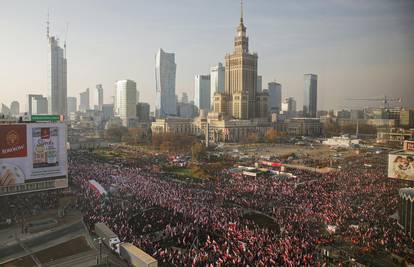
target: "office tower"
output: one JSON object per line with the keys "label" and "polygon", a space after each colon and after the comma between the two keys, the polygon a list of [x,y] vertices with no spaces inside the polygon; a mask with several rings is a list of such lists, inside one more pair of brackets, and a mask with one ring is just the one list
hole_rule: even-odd
{"label": "office tower", "polygon": [[67,70],[66,47],[66,43],[65,41],[63,50],[59,45],[59,39],[54,36],[49,36],[49,22],[47,22],[47,36],[49,44],[48,53],[48,80],[49,106],[49,113],[51,114],[62,115],[67,116]]}
{"label": "office tower", "polygon": [[20,105],[18,101],[12,101],[10,107],[10,111],[12,116],[18,116],[20,113]]}
{"label": "office tower", "polygon": [[2,102],[1,111],[0,113],[5,116],[7,117],[11,116],[11,112],[9,107],[8,107],[4,104]]}
{"label": "office tower", "polygon": [[289,98],[285,98],[282,104],[281,111],[282,109],[283,113],[288,115],[289,116],[295,116],[296,114],[296,102],[294,98],[292,97],[287,97]]}
{"label": "office tower", "polygon": [[280,84],[276,82],[270,82],[268,83],[268,87],[269,99],[268,97],[269,102],[268,105],[270,112],[274,112],[278,113],[281,109],[281,94],[282,96],[281,89],[281,84]]}
{"label": "office tower", "polygon": [[237,119],[251,119],[262,116],[260,114],[256,114],[258,109],[256,105],[265,106],[257,102],[267,100],[266,94],[258,97],[257,90],[257,67],[258,55],[255,53],[249,53],[248,44],[249,39],[246,34],[246,28],[243,21],[243,10],[241,7],[241,13],[239,26],[237,28],[237,34],[234,40],[234,53],[225,55],[225,88],[224,93],[215,93],[213,108],[215,113],[219,113]]}
{"label": "office tower", "polygon": [[67,104],[68,114],[73,113],[75,113],[77,110],[77,98],[75,97],[68,97],[67,100]]}
{"label": "office tower", "polygon": [[139,96],[139,92],[140,91],[136,90],[136,104],[140,103],[139,102],[139,98],[140,94]]}
{"label": "office tower", "polygon": [[340,119],[350,119],[351,115],[351,112],[349,110],[345,110],[344,109],[340,110],[337,110],[336,113],[336,117]]}
{"label": "office tower", "polygon": [[183,91],[181,101],[183,103],[188,103],[189,101],[188,95],[185,91],[184,93]]}
{"label": "office tower", "polygon": [[317,75],[313,74],[305,74],[304,77],[305,84],[304,89],[304,96],[303,113],[304,117],[309,117],[314,118],[316,117],[317,109]]}
{"label": "office tower", "polygon": [[122,121],[123,126],[128,127],[134,127],[136,120],[136,93],[137,91],[135,82],[131,80],[120,80],[116,82],[116,103],[115,112],[117,116],[119,116]]}
{"label": "office tower", "polygon": [[176,72],[175,53],[167,53],[160,49],[156,55],[156,65],[155,69],[156,87],[156,97],[155,110],[157,118],[163,118],[167,116],[174,116],[177,114],[176,99],[175,90]]}
{"label": "office tower", "polygon": [[194,101],[199,110],[205,110],[209,111],[211,106],[211,102],[210,104],[211,99],[210,95],[211,89],[210,75],[195,75],[195,84]]}
{"label": "office tower", "polygon": [[103,100],[103,88],[101,84],[97,84],[99,85],[96,85],[97,94],[97,98],[98,110],[100,111],[102,110]]}
{"label": "office tower", "polygon": [[103,104],[102,106],[103,120],[107,121],[107,120],[111,119],[114,115],[114,104]]}
{"label": "office tower", "polygon": [[88,87],[84,92],[80,93],[80,102],[79,109],[80,111],[84,112],[90,109],[90,92]]}
{"label": "office tower", "polygon": [[138,103],[136,106],[136,116],[138,117],[138,121],[141,122],[149,122],[150,120],[150,105],[147,103]]}
{"label": "office tower", "polygon": [[257,77],[257,92],[262,92],[263,89],[262,84],[262,77],[263,76],[259,75]]}
{"label": "office tower", "polygon": [[48,99],[42,95],[38,95],[30,94],[27,97],[27,103],[28,115],[39,114],[48,114]]}
{"label": "office tower", "polygon": [[211,101],[210,99],[211,105],[213,105],[214,97],[215,92],[222,93],[224,92],[225,76],[225,68],[222,63],[218,63],[218,65],[211,68],[210,73],[210,83],[211,81],[210,89],[211,89],[210,93]]}

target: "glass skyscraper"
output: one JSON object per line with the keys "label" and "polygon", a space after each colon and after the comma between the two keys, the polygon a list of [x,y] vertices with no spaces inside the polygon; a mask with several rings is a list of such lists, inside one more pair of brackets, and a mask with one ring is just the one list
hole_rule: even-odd
{"label": "glass skyscraper", "polygon": [[306,117],[315,118],[317,113],[317,75],[313,74],[305,74],[304,77],[305,86],[304,87],[304,95],[303,112],[303,116]]}
{"label": "glass skyscraper", "polygon": [[176,72],[175,53],[167,53],[160,49],[156,56],[155,79],[156,77],[156,95],[155,112],[157,118],[164,118],[168,116],[174,116],[177,114],[175,90]]}

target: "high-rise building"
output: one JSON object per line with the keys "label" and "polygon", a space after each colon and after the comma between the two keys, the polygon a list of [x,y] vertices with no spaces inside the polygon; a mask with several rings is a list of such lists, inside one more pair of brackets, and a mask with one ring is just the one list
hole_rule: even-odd
{"label": "high-rise building", "polygon": [[137,120],[136,113],[136,94],[137,90],[135,81],[129,80],[120,80],[116,82],[116,101],[115,112],[117,116],[119,116],[122,121],[123,126],[128,127],[134,127]]}
{"label": "high-rise building", "polygon": [[281,84],[280,84],[276,82],[269,82],[268,85],[268,89],[269,99],[268,97],[269,102],[268,105],[270,112],[275,112],[277,113],[281,111],[282,94],[281,89]]}
{"label": "high-rise building", "polygon": [[155,69],[156,85],[156,97],[155,110],[157,118],[162,118],[168,116],[175,116],[177,112],[175,90],[176,72],[175,53],[167,53],[160,49],[156,55],[156,65]]}
{"label": "high-rise building", "polygon": [[210,95],[211,87],[210,79],[210,75],[195,75],[195,83],[194,100],[195,104],[198,108],[200,110],[205,110],[209,111],[211,106],[210,100],[211,101]]}
{"label": "high-rise building", "polygon": [[11,116],[11,112],[9,107],[8,107],[4,104],[2,102],[0,113],[5,116],[7,117]]}
{"label": "high-rise building", "polygon": [[28,115],[39,114],[48,114],[48,99],[42,95],[37,95],[29,94],[27,98],[27,103]]}
{"label": "high-rise building", "polygon": [[291,117],[296,115],[296,102],[294,98],[292,97],[287,97],[289,98],[285,98],[282,104],[281,109],[283,112],[285,114]]}
{"label": "high-rise building", "polygon": [[147,103],[138,103],[136,106],[136,116],[138,117],[138,121],[141,122],[149,122],[150,120],[150,105]]}
{"label": "high-rise building", "polygon": [[257,91],[258,93],[262,92],[263,88],[262,83],[262,77],[263,76],[259,75],[257,77]]}
{"label": "high-rise building", "polygon": [[99,85],[96,85],[97,94],[97,98],[98,110],[102,111],[103,99],[103,88],[101,84],[97,84]]}
{"label": "high-rise building", "polygon": [[20,113],[20,105],[18,101],[12,101],[10,107],[10,111],[12,116],[18,116]]}
{"label": "high-rise building", "polygon": [[188,94],[186,92],[182,92],[181,102],[186,104],[190,102],[189,101]]}
{"label": "high-rise building", "polygon": [[79,109],[80,111],[84,112],[90,109],[90,92],[88,87],[84,92],[80,93],[80,102]]}
{"label": "high-rise building", "polygon": [[49,106],[49,113],[51,114],[62,115],[67,116],[67,70],[66,47],[66,42],[64,45],[64,49],[59,46],[59,40],[54,36],[49,36],[49,22],[47,22],[47,36],[49,44],[48,53],[48,80]]}
{"label": "high-rise building", "polygon": [[211,81],[210,90],[210,95],[211,99],[210,101],[211,105],[213,105],[214,97],[215,92],[222,93],[224,92],[225,78],[225,68],[222,63],[218,63],[218,65],[211,68],[210,73],[210,83]]}
{"label": "high-rise building", "polygon": [[316,118],[317,108],[317,75],[313,74],[305,74],[304,77],[305,84],[304,89],[304,96],[303,111],[303,115],[306,117]]}
{"label": "high-rise building", "polygon": [[107,120],[111,119],[114,115],[114,104],[103,104],[102,106],[103,120],[107,121]]}
{"label": "high-rise building", "polygon": [[68,96],[67,101],[68,114],[73,113],[77,111],[77,98],[75,97],[69,97]]}
{"label": "high-rise building", "polygon": [[[268,97],[266,93],[257,93],[257,67],[258,55],[255,53],[249,53],[248,42],[249,40],[246,34],[246,28],[243,22],[243,9],[241,8],[240,24],[237,28],[237,34],[234,40],[234,53],[225,55],[225,88],[224,93],[215,93],[213,108],[215,113],[220,113],[225,116],[231,117],[237,119],[253,119],[259,117],[266,116],[267,114],[258,110],[263,111],[263,107],[267,106]],[[266,101],[265,104],[258,103],[261,101]]]}

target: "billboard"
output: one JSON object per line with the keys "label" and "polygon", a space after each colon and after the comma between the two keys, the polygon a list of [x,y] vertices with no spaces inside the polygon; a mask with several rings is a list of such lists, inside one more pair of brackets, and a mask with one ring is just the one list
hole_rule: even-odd
{"label": "billboard", "polygon": [[[48,185],[38,185],[34,189],[49,187],[53,187],[51,180],[61,179],[57,184],[61,186],[67,187],[67,164],[66,141],[66,125],[62,123],[29,123],[27,124],[4,124],[0,125],[0,195],[10,192],[29,191],[30,187],[19,186],[29,183],[44,181],[49,181]],[[4,187],[11,187],[5,190]]]}
{"label": "billboard", "polygon": [[404,141],[404,150],[409,151],[414,151],[414,141]]}
{"label": "billboard", "polygon": [[408,180],[413,180],[414,182],[414,154],[402,153],[397,153],[391,154],[390,152],[388,162],[388,177],[391,178],[401,179]]}

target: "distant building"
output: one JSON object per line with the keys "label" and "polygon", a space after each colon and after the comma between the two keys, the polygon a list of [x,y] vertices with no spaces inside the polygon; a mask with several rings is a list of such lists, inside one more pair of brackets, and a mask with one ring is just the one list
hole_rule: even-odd
{"label": "distant building", "polygon": [[291,136],[319,136],[323,134],[323,126],[319,119],[317,118],[291,118],[286,121],[286,130],[288,135]]}
{"label": "distant building", "polygon": [[195,82],[194,101],[196,106],[201,110],[210,110],[211,104],[210,102],[211,100],[210,94],[211,90],[210,75],[196,75],[195,78]]}
{"label": "distant building", "polygon": [[12,101],[10,107],[10,111],[12,116],[18,116],[20,113],[20,105],[18,101]]}
{"label": "distant building", "polygon": [[400,127],[409,129],[410,128],[414,128],[414,109],[402,109],[400,112],[400,117],[399,119]]}
{"label": "distant building", "polygon": [[281,98],[282,94],[281,89],[281,84],[280,84],[276,82],[270,82],[269,84],[268,82],[268,87],[269,101],[268,105],[270,112],[276,112],[276,113],[280,112],[281,108]]}
{"label": "distant building", "polygon": [[189,103],[189,101],[188,94],[186,92],[182,92],[181,102],[184,103]]}
{"label": "distant building", "polygon": [[257,77],[257,91],[258,93],[262,92],[263,88],[262,81],[262,77],[263,76],[259,75]]}
{"label": "distant building", "polygon": [[403,228],[408,235],[412,238],[413,238],[414,230],[414,188],[403,188],[399,189],[399,199],[398,212],[399,218],[398,222]]}
{"label": "distant building", "polygon": [[137,91],[135,82],[131,80],[120,80],[116,82],[116,103],[115,110],[116,115],[120,117],[122,121],[123,126],[128,127],[134,127],[137,121],[136,110],[136,93]]}
{"label": "distant building", "polygon": [[80,111],[84,112],[90,109],[90,92],[88,87],[84,92],[80,93],[80,102],[79,109]]}
{"label": "distant building", "polygon": [[351,112],[348,110],[340,110],[336,111],[336,117],[340,119],[350,119],[351,117]]}
{"label": "distant building", "polygon": [[313,74],[305,74],[304,77],[305,84],[304,89],[304,97],[303,112],[303,116],[307,117],[314,118],[316,117],[317,109],[317,75]]}
{"label": "distant building", "polygon": [[351,120],[364,119],[364,112],[361,110],[351,110],[350,113],[350,118]]}
{"label": "distant building", "polygon": [[221,64],[223,63],[218,63],[218,65],[211,68],[210,73],[210,84],[211,82],[210,89],[210,97],[211,109],[213,104],[214,99],[214,95],[217,91],[217,93],[222,93],[224,92],[225,82],[225,67]]}
{"label": "distant building", "polygon": [[103,88],[101,84],[98,84],[97,86],[96,84],[97,96],[98,110],[100,111],[102,110],[103,100]]}
{"label": "distant building", "polygon": [[136,116],[138,117],[138,121],[141,122],[149,122],[150,120],[150,105],[147,103],[138,103],[136,106]]}
{"label": "distant building", "polygon": [[294,98],[292,97],[287,97],[289,98],[285,98],[282,104],[282,112],[288,116],[288,117],[290,116],[291,117],[296,116],[296,102]]}
{"label": "distant building", "polygon": [[27,101],[28,115],[44,114],[48,114],[48,99],[42,95],[37,95],[29,94],[27,97]]}
{"label": "distant building", "polygon": [[77,111],[77,98],[75,97],[68,97],[67,100],[68,104],[67,102],[68,114],[73,113]]}
{"label": "distant building", "polygon": [[167,53],[160,49],[156,56],[156,65],[155,69],[156,83],[156,98],[155,109],[157,118],[162,118],[168,116],[172,116],[176,115],[177,110],[176,103],[175,87],[176,83],[176,72],[175,53]]}
{"label": "distant building", "polygon": [[198,113],[198,109],[196,105],[195,105],[193,101],[189,102],[191,103],[187,103],[179,102],[177,104],[177,115],[182,118],[192,118],[196,117]]}
{"label": "distant building", "polygon": [[55,36],[49,36],[49,22],[47,28],[47,36],[49,44],[48,55],[48,83],[47,83],[50,101],[48,104],[50,106],[48,110],[50,114],[54,114],[67,116],[67,70],[66,47],[66,43],[63,50],[59,45],[58,40]]}
{"label": "distant building", "polygon": [[107,121],[114,117],[114,105],[112,104],[103,104],[102,106],[103,120]]}
{"label": "distant building", "polygon": [[8,107],[4,104],[2,102],[0,113],[5,116],[8,117],[12,116],[11,115],[11,112],[9,107]]}

